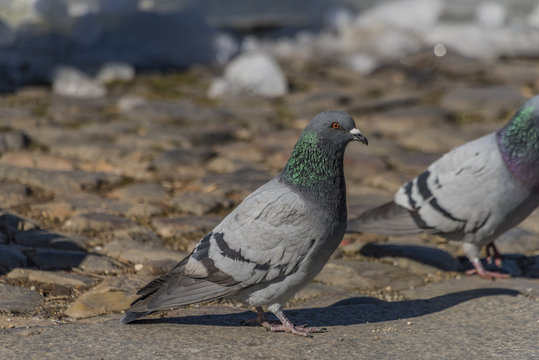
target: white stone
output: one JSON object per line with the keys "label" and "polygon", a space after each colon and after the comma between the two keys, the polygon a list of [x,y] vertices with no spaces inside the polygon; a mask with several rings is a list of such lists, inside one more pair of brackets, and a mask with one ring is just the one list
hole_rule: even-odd
{"label": "white stone", "polygon": [[483,2],[477,7],[475,15],[478,22],[482,25],[486,27],[493,28],[498,28],[504,26],[506,21],[507,13],[506,8],[502,4],[493,2]]}
{"label": "white stone", "polygon": [[340,31],[345,28],[349,26],[353,23],[355,16],[348,9],[341,7],[336,8],[332,9],[325,15],[324,20],[323,18],[325,27],[331,30],[336,31]]}
{"label": "white stone", "polygon": [[444,6],[444,2],[440,0],[404,0],[400,1],[394,1],[386,2],[368,9],[360,14],[356,20],[356,24],[361,27],[380,26],[389,26],[396,28],[415,30],[424,30],[429,28],[436,24]]}
{"label": "white stone", "polygon": [[365,75],[373,72],[378,66],[378,61],[374,57],[364,53],[355,53],[348,57],[346,62],[349,67],[353,70]]}
{"label": "white stone", "polygon": [[225,79],[221,78],[216,78],[212,83],[208,91],[208,96],[211,98],[215,98],[220,97],[226,94],[227,90],[227,83]]}
{"label": "white stone", "polygon": [[98,13],[100,8],[100,4],[98,0],[82,0],[78,1],[69,1],[68,6],[68,13],[70,17],[75,17]]}
{"label": "white stone", "polygon": [[225,64],[239,51],[239,46],[237,42],[231,35],[223,33],[219,33],[215,38],[214,42],[216,51],[216,57],[217,63],[221,64]]}
{"label": "white stone", "polygon": [[99,71],[96,76],[97,81],[102,84],[108,83],[114,81],[130,81],[134,79],[135,75],[135,70],[133,66],[129,64],[125,63],[107,63],[101,67]]}
{"label": "white stone", "polygon": [[38,11],[35,8],[35,4],[36,0],[2,0],[1,5],[0,18],[7,23],[10,27],[14,29],[22,24],[29,23],[34,23],[39,22],[40,18]]}
{"label": "white stone", "polygon": [[277,97],[287,94],[287,81],[285,76],[281,69],[275,60],[267,54],[260,52],[244,53],[232,61],[225,70],[224,79],[217,79],[211,87],[209,91],[209,96],[214,97],[222,96],[226,94],[239,95],[255,95],[269,97]]}
{"label": "white stone", "polygon": [[147,104],[147,102],[144,98],[136,96],[123,96],[125,97],[120,98],[117,104],[118,109],[123,113],[131,111],[136,108]]}
{"label": "white stone", "polygon": [[74,67],[64,66],[58,66],[53,72],[52,82],[53,84],[53,91],[57,94],[65,96],[80,98],[98,98],[106,95],[106,89],[93,79]]}
{"label": "white stone", "polygon": [[533,9],[527,18],[527,22],[530,26],[534,27],[539,28],[539,2]]}

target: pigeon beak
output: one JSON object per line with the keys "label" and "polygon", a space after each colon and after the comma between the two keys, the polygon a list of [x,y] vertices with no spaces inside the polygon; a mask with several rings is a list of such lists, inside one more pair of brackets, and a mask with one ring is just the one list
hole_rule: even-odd
{"label": "pigeon beak", "polygon": [[359,141],[366,145],[368,145],[368,141],[367,137],[364,136],[359,129],[355,128],[354,128],[349,131],[352,136],[354,141]]}

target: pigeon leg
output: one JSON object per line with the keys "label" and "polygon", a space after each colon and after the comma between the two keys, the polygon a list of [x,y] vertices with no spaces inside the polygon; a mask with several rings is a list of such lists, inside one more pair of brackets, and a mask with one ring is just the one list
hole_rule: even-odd
{"label": "pigeon leg", "polygon": [[487,279],[500,278],[510,278],[510,276],[511,275],[502,273],[490,271],[485,270],[481,263],[479,259],[474,259],[472,262],[473,266],[474,264],[474,269],[473,269],[466,271],[466,275],[478,274],[480,276]]}
{"label": "pigeon leg", "polygon": [[497,249],[495,245],[494,241],[491,241],[486,247],[487,256],[487,260],[491,263],[493,258],[496,266],[501,267],[502,265],[502,260],[501,255]]}
{"label": "pigeon leg", "polygon": [[271,326],[271,324],[267,318],[265,313],[262,307],[256,307],[257,315],[257,317],[253,319],[246,320],[242,322],[242,325],[260,325],[264,327],[267,327],[263,324],[269,324],[267,325]]}
{"label": "pigeon leg", "polygon": [[312,327],[307,327],[304,325],[295,326],[285,315],[281,310],[274,312],[274,313],[282,323],[277,325],[272,325],[268,323],[262,325],[268,330],[274,332],[283,332],[290,333],[296,335],[308,337],[312,337],[311,334],[314,333],[320,333],[328,331],[326,328]]}
{"label": "pigeon leg", "polygon": [[293,334],[307,337],[311,337],[311,333],[319,333],[328,331],[324,328],[310,327],[305,327],[304,325],[294,326],[292,322],[286,317],[282,311],[275,312],[275,314],[281,322],[270,322],[267,317],[262,307],[256,307],[257,314],[257,318],[248,320],[242,322],[243,325],[252,325],[257,324],[263,327],[268,331],[275,332],[285,332]]}

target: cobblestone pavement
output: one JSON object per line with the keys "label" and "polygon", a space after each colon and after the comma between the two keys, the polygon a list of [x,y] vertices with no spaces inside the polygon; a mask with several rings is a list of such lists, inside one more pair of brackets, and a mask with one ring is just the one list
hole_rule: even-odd
{"label": "cobblestone pavement", "polygon": [[378,358],[382,359],[443,358],[530,358],[539,357],[539,210],[496,242],[504,255],[503,269],[513,278],[494,282],[462,274],[470,266],[457,243],[426,235],[399,237],[350,234],[318,277],[289,303],[289,314],[295,322],[328,327],[328,332],[307,340],[238,325],[250,311],[225,301],[173,310],[129,326],[117,323],[141,285],[171,268],[191,250],[195,243],[244,197],[280,170],[305,123],[320,110],[339,109],[350,112],[369,139],[369,147],[349,147],[345,159],[350,217],[389,199],[400,185],[450,148],[499,128],[528,97],[539,92],[539,64],[520,58],[485,64],[467,59],[456,68],[453,61],[419,52],[402,64],[388,64],[367,77],[315,62],[282,64],[291,85],[291,93],[283,98],[229,97],[217,100],[205,96],[216,69],[195,68],[179,73],[138,75],[133,81],[108,84],[108,97],[96,100],[71,99],[55,95],[46,87],[29,87],[0,97],[0,312],[0,358],[192,358]]}

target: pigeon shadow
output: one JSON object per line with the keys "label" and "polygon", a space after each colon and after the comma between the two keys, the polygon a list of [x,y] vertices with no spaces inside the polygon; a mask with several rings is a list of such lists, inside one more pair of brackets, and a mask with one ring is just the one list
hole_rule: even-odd
{"label": "pigeon shadow", "polygon": [[[467,257],[463,256],[454,257],[447,252],[438,248],[430,246],[409,245],[401,244],[389,244],[367,243],[361,248],[360,252],[363,256],[379,258],[387,256],[405,258],[446,271],[455,271],[462,272],[473,268]],[[497,271],[509,274],[513,277],[539,278],[539,256],[528,256],[520,254],[504,253],[502,256],[502,264],[501,268],[482,259],[482,263],[485,268],[490,271]]]}
{"label": "pigeon shadow", "polygon": [[[285,311],[288,317],[296,324],[308,324],[314,326],[337,326],[379,322],[411,318],[438,312],[467,301],[482,297],[503,295],[516,296],[520,293],[514,290],[502,288],[483,288],[456,292],[422,300],[408,300],[393,302],[388,302],[370,297],[353,297],[338,302],[327,307],[292,309]],[[256,314],[252,310],[239,313],[227,314],[192,315],[180,317],[145,319],[133,322],[133,324],[153,324],[168,323],[190,325],[241,326],[243,321],[255,318]]]}

